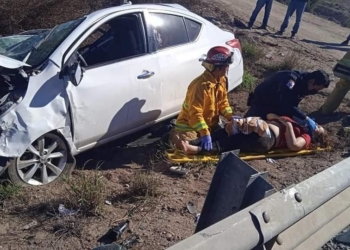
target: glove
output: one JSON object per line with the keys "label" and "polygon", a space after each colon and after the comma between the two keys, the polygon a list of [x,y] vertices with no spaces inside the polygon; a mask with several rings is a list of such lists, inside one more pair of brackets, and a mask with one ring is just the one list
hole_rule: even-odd
{"label": "glove", "polygon": [[306,121],[307,124],[309,129],[310,134],[314,134],[313,133],[315,130],[317,125],[316,124],[314,120],[310,118],[309,117]]}
{"label": "glove", "polygon": [[207,151],[208,151],[212,150],[213,146],[212,148],[212,140],[210,135],[206,135],[202,137],[201,138],[201,147],[205,149]]}

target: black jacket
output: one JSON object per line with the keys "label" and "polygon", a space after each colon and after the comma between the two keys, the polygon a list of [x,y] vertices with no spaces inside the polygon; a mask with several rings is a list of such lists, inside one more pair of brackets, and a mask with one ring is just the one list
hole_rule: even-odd
{"label": "black jacket", "polygon": [[[308,90],[308,85],[306,77],[309,72],[297,71],[279,71],[261,83],[256,87],[254,91],[254,95],[253,99],[256,104],[274,112],[285,115],[291,117],[295,116],[301,119],[305,119],[306,115],[301,111],[299,110],[298,106],[300,102],[304,97],[308,95],[314,94],[317,92]],[[295,84],[294,84],[289,80],[293,80]]]}

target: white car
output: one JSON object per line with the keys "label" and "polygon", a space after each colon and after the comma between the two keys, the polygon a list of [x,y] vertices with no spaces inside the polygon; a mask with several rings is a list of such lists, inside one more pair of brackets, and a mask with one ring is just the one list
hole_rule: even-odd
{"label": "white car", "polygon": [[0,55],[0,133],[0,175],[7,170],[12,183],[19,185],[42,185],[54,182],[59,176],[70,173],[75,164],[74,156],[84,151],[138,131],[159,122],[176,116],[179,112],[190,82],[204,71],[200,59],[213,46],[221,45],[230,48],[234,53],[234,62],[230,67],[228,89],[232,90],[242,82],[243,70],[243,62],[239,40],[235,39],[234,33],[222,30],[208,21],[177,4],[128,4],[100,10],[78,19],[61,24],[48,31],[39,32],[40,39],[27,39]]}

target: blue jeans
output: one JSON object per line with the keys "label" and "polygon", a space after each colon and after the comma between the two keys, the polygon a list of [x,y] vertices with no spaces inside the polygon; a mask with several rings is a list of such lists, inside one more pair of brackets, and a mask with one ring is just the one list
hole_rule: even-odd
{"label": "blue jeans", "polygon": [[302,1],[295,0],[291,0],[286,13],[285,18],[281,26],[280,31],[284,32],[285,30],[288,26],[289,20],[290,18],[294,13],[296,10],[296,21],[293,28],[292,34],[294,35],[297,33],[300,26],[300,21],[301,23],[303,12],[304,14],[305,8],[307,3]]}
{"label": "blue jeans", "polygon": [[252,14],[249,22],[248,25],[251,26],[253,25],[255,21],[257,16],[263,7],[265,6],[265,10],[263,22],[262,26],[265,27],[267,26],[268,21],[269,17],[272,7],[273,0],[258,0],[255,8]]}

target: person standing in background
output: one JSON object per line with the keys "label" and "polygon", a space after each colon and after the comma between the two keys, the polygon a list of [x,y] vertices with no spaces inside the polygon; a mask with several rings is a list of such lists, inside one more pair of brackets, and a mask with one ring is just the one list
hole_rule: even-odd
{"label": "person standing in background", "polygon": [[260,28],[261,29],[267,29],[267,26],[270,13],[272,8],[273,0],[258,0],[256,4],[256,6],[250,18],[250,20],[248,24],[248,29],[251,29],[255,21],[257,16],[263,7],[265,6],[265,10],[263,22]]}
{"label": "person standing in background", "polygon": [[290,18],[296,11],[296,19],[291,35],[291,39],[294,39],[299,29],[302,18],[302,16],[305,10],[308,0],[291,0],[288,6],[288,8],[283,22],[281,26],[279,31],[275,34],[279,35],[283,35],[283,34],[289,23]]}

